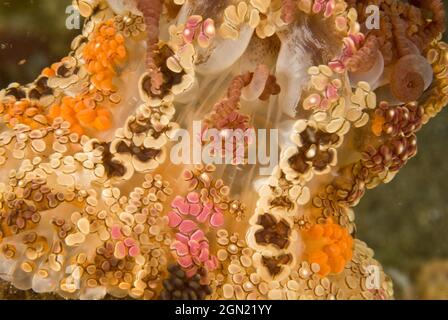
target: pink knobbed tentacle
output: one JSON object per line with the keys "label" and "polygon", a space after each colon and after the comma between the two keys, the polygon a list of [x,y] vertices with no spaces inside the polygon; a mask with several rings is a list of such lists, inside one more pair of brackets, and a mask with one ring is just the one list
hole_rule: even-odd
{"label": "pink knobbed tentacle", "polygon": [[143,14],[146,26],[147,36],[147,49],[146,64],[151,80],[151,93],[158,96],[161,92],[161,87],[163,83],[163,75],[157,65],[155,58],[158,50],[159,34],[159,22],[163,6],[163,0],[138,0],[138,8]]}

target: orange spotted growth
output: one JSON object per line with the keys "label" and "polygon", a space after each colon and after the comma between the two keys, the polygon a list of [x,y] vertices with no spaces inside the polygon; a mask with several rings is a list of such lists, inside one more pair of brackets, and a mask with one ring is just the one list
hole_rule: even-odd
{"label": "orange spotted growth", "polygon": [[10,128],[14,128],[18,124],[24,124],[29,126],[30,128],[35,129],[43,126],[46,122],[46,117],[42,116],[43,112],[42,106],[39,105],[36,101],[32,101],[28,99],[22,99],[17,101],[16,98],[10,97],[0,102],[0,114],[3,118],[3,120]]}
{"label": "orange spotted growth", "polygon": [[49,110],[48,116],[52,120],[58,117],[62,117],[66,121],[71,122],[71,131],[78,133],[80,135],[84,134],[84,129],[94,129],[98,131],[105,131],[111,128],[112,122],[112,116],[110,111],[106,108],[98,106],[96,101],[92,98],[88,96],[84,97],[76,97],[76,98],[65,96],[60,103],[52,105]]}
{"label": "orange spotted growth", "polygon": [[86,45],[83,51],[83,55],[88,71],[91,76],[91,82],[98,90],[107,92],[116,91],[116,88],[113,84],[113,79],[116,74],[115,67],[124,62],[127,56],[127,52],[124,44],[125,40],[123,36],[117,32],[112,19],[110,19],[99,26],[94,33],[92,38]]}
{"label": "orange spotted growth", "polygon": [[305,247],[304,258],[310,263],[317,263],[320,267],[319,275],[325,276],[331,273],[336,274],[342,272],[347,262],[351,260],[353,251],[353,239],[347,231],[347,230],[339,225],[334,223],[332,219],[328,219],[325,224],[318,224],[314,225],[308,230],[303,232],[303,236]]}

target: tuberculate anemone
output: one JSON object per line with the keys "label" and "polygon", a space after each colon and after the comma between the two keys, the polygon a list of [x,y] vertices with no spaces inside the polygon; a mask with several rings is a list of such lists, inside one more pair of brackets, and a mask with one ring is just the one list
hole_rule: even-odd
{"label": "tuberculate anemone", "polygon": [[[445,27],[443,6],[439,0],[403,1],[395,0],[375,1],[379,11],[379,29],[366,29],[368,1],[318,0],[73,0],[86,20],[81,34],[74,39],[68,56],[44,69],[34,82],[22,85],[14,82],[0,92],[2,128],[0,139],[0,276],[19,289],[58,293],[65,298],[100,299],[107,295],[145,299],[349,299],[393,299],[392,283],[366,243],[357,238],[354,209],[367,190],[392,180],[403,165],[417,153],[416,132],[444,107],[448,100],[447,68],[448,45],[440,40]],[[231,162],[205,163],[192,152],[187,163],[173,161],[180,131],[190,134],[189,145],[210,146],[213,140],[201,140],[212,128],[218,132],[217,141],[224,141],[231,130],[239,129],[243,133],[275,132],[269,139],[260,141],[245,135],[243,148],[225,145],[214,149],[215,160],[231,148]],[[263,147],[273,167],[265,168],[266,161],[250,162],[251,146]],[[371,272],[376,272],[377,283],[369,283]],[[233,161],[237,153],[244,161]]]}

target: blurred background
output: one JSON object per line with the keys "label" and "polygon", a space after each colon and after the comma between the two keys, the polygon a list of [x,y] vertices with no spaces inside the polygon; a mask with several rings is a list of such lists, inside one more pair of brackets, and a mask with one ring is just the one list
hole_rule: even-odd
{"label": "blurred background", "polygon": [[[376,257],[383,265],[388,273],[393,279],[397,299],[448,299],[448,166],[445,162],[448,158],[448,123],[448,107],[418,133],[419,152],[400,172],[392,182],[369,191],[356,208],[357,236],[369,244],[376,252]],[[80,30],[68,30],[65,26],[66,8],[71,4],[71,0],[0,0],[0,88],[6,87],[11,81],[26,83],[32,81],[43,68],[59,60],[67,54],[72,39],[78,34]],[[54,298],[54,295],[38,296],[30,292],[20,292],[4,283],[0,283],[0,298]],[[448,0],[443,0],[447,6]]]}

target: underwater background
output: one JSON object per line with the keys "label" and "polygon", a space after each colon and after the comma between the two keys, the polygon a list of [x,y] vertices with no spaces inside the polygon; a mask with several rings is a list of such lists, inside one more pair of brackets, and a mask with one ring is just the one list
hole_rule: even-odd
{"label": "underwater background", "polygon": [[[448,157],[448,110],[445,109],[418,133],[418,152],[389,184],[381,185],[373,190],[369,190],[356,208],[357,236],[367,243],[375,252],[376,259],[382,263],[386,271],[394,281],[395,298],[400,299],[448,299],[448,165],[445,161]],[[66,8],[71,4],[71,0],[0,0],[0,89],[12,82],[26,83],[33,81],[43,68],[61,59],[69,50],[71,41],[81,30],[68,30],[65,25],[67,17]],[[38,295],[32,292],[22,292],[12,288],[4,282],[0,282],[0,299],[53,299],[58,297],[51,295]],[[444,0],[445,5],[448,9],[448,0]]]}

